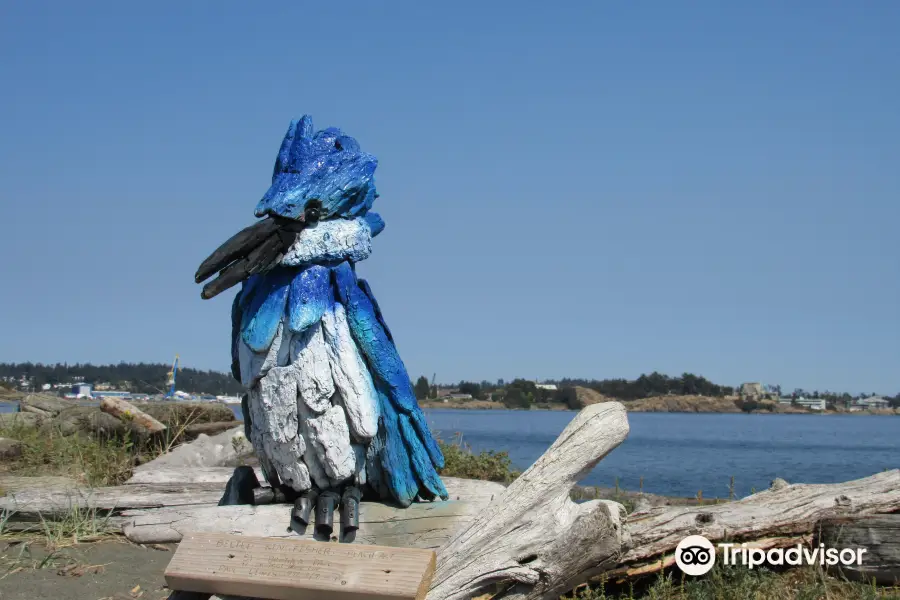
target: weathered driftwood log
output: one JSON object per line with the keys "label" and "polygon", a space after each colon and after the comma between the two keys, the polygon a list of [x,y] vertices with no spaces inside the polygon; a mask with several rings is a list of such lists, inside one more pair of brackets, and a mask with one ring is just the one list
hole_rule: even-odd
{"label": "weathered driftwood log", "polygon": [[835,567],[838,573],[850,579],[869,582],[873,579],[878,583],[884,585],[900,585],[900,513],[881,515],[872,515],[861,517],[843,517],[826,519],[817,525],[814,540],[814,544],[824,543],[827,548],[866,548],[861,566],[852,565]]}
{"label": "weathered driftwood log", "polygon": [[80,488],[58,489],[38,488],[21,490],[0,498],[0,510],[16,511],[14,517],[25,519],[68,514],[73,508],[108,511],[185,506],[204,506],[215,505],[222,496],[223,486],[217,483],[193,483],[189,484],[169,483],[170,484],[132,485],[88,489]]}
{"label": "weathered driftwood log", "polygon": [[556,598],[596,574],[615,565],[629,545],[629,536],[622,526],[626,510],[617,503],[598,500],[577,504],[569,499],[569,490],[608,453],[624,440],[629,430],[625,408],[619,403],[594,404],[580,412],[543,456],[507,488],[504,493],[439,551],[437,569],[428,598],[432,600],[465,599],[501,589],[499,597],[529,599]]}
{"label": "weathered driftwood log", "polygon": [[[223,490],[225,485],[233,474],[235,469],[228,467],[195,467],[185,468],[170,467],[166,468],[137,470],[125,485],[138,484],[160,484],[179,483],[183,484],[196,483],[216,483],[221,485]],[[261,469],[255,468],[258,480],[263,481]]]}
{"label": "weathered driftwood log", "polygon": [[133,422],[124,422],[110,414],[101,411],[95,407],[75,405],[65,409],[53,418],[46,418],[40,423],[54,434],[58,433],[67,436],[83,433],[88,433],[104,438],[121,438],[128,434],[137,435],[142,435],[146,433],[144,429]]}
{"label": "weathered driftwood log", "polygon": [[103,398],[100,403],[100,409],[104,412],[112,415],[118,418],[124,422],[134,423],[140,426],[150,433],[158,433],[166,429],[165,425],[149,415],[140,410],[130,403],[124,400],[116,398]]}
{"label": "weathered driftwood log", "polygon": [[858,517],[870,514],[900,511],[900,470],[892,470],[849,482],[834,484],[805,484],[785,485],[782,481],[771,488],[738,501],[716,505],[680,507],[659,507],[629,515],[626,525],[634,543],[611,576],[634,576],[654,572],[674,564],[674,549],[680,540],[688,535],[701,535],[712,541],[754,541],[758,547],[776,547],[796,544],[798,538],[808,538],[820,520],[837,517]]}
{"label": "weathered driftwood log", "polygon": [[135,407],[156,419],[170,428],[175,429],[185,425],[214,422],[232,421],[237,426],[235,414],[227,404],[216,402],[195,402],[156,401],[152,402],[133,402]]}
{"label": "weathered driftwood log", "polygon": [[[477,513],[485,508],[506,490],[501,484],[447,477],[443,482],[454,500],[447,502],[417,503],[405,509],[378,503],[360,502],[360,528],[354,536],[340,541],[380,545],[437,548],[444,543]],[[130,520],[123,533],[132,541],[142,543],[166,543],[179,541],[185,531],[226,532],[259,536],[290,537],[298,534],[313,539],[313,528],[292,531],[289,527],[291,506],[286,504],[259,506],[186,506],[153,510],[126,511],[122,514]]]}
{"label": "weathered driftwood log", "polygon": [[242,426],[243,422],[231,421],[218,421],[220,422],[199,423],[188,425],[185,429],[185,434],[191,437],[196,436],[200,434],[213,435],[235,428],[237,426]]}
{"label": "weathered driftwood log", "polygon": [[20,410],[23,412],[37,414],[44,416],[54,416],[58,414],[62,411],[74,405],[73,401],[67,401],[57,397],[40,394],[34,394],[26,396],[20,400]]}
{"label": "weathered driftwood log", "polygon": [[[328,539],[315,532],[315,527],[301,528],[290,522],[290,504],[273,504],[260,506],[225,506],[189,507],[160,510],[126,511],[122,516],[128,521],[123,524],[123,532],[130,541],[138,543],[163,543],[178,542],[187,532],[228,532],[239,535],[285,538]],[[432,503],[417,503],[403,509],[379,503],[361,502],[359,510],[360,529],[340,541],[365,544],[436,549],[447,543],[452,535],[488,506],[488,502],[468,501],[444,501]],[[335,536],[341,530],[336,527]]]}

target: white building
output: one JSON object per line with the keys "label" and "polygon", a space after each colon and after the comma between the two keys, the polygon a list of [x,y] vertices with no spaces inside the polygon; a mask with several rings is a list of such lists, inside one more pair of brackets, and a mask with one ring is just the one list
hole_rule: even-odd
{"label": "white building", "polygon": [[551,391],[557,391],[558,388],[556,384],[549,384],[535,383],[536,388]]}
{"label": "white building", "polygon": [[795,399],[791,397],[785,397],[779,398],[779,404],[786,405],[791,405],[795,404],[813,410],[820,410],[822,411],[826,410],[826,399],[818,399],[806,398],[801,396]]}
{"label": "white building", "polygon": [[867,398],[862,398],[854,402],[851,409],[855,408],[859,410],[877,410],[890,408],[890,404],[889,401],[881,397],[874,396]]}

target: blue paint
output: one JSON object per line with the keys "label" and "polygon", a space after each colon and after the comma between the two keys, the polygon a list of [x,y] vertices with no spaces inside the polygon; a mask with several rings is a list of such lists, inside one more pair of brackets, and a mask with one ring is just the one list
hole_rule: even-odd
{"label": "blue paint", "polygon": [[366,279],[358,279],[358,284],[360,288],[372,304],[375,314],[385,333],[389,340],[393,343],[394,339],[391,332],[386,323],[376,299],[375,298],[370,286]]}
{"label": "blue paint", "polygon": [[444,459],[439,447],[429,430],[416,400],[408,374],[394,344],[382,326],[379,313],[370,297],[357,283],[356,277],[348,262],[333,268],[336,295],[340,302],[344,305],[351,333],[364,356],[376,382],[381,382],[386,388],[386,395],[399,411],[409,416],[420,439],[435,467],[440,468],[444,466]]}
{"label": "blue paint", "polygon": [[385,227],[385,222],[379,214],[374,212],[367,212],[363,217],[369,226],[371,231],[371,235],[373,238],[383,231]]}
{"label": "blue paint", "polygon": [[256,215],[260,217],[270,214],[295,219],[303,215],[307,201],[317,198],[321,203],[321,219],[359,216],[366,213],[376,198],[374,175],[377,165],[377,158],[361,151],[357,141],[336,128],[329,128],[313,133],[312,118],[307,115],[298,121],[292,122],[277,155],[271,186],[257,206]]}
{"label": "blue paint", "polygon": [[370,370],[389,387],[391,398],[402,412],[408,413],[419,409],[404,365],[393,343],[386,334],[379,321],[373,304],[365,293],[358,287],[356,278],[349,264],[345,262],[333,268],[336,296],[345,307],[351,331],[359,347],[368,360]]}
{"label": "blue paint", "polygon": [[242,308],[246,307],[252,300],[256,290],[263,276],[259,274],[250,275],[242,284],[242,288],[240,294],[241,300],[240,300]]}
{"label": "blue paint", "polygon": [[317,265],[312,265],[301,271],[291,282],[288,303],[288,325],[291,331],[298,333],[319,321],[327,308],[333,304],[333,299],[330,278],[330,269]]}
{"label": "blue paint", "polygon": [[421,434],[417,427],[414,428],[407,415],[402,414],[398,416],[399,427],[407,448],[414,472],[428,494],[421,490],[419,494],[430,499],[437,497],[447,500],[449,496],[435,468],[428,451],[423,445],[420,439]]}
{"label": "blue paint", "polygon": [[383,448],[380,454],[382,471],[385,475],[387,486],[395,500],[403,507],[410,506],[419,492],[419,484],[413,473],[409,452],[399,429],[398,415],[392,403],[380,385],[376,382],[376,389],[379,399],[382,423],[377,436]]}
{"label": "blue paint", "polygon": [[291,276],[295,271],[288,269],[275,269],[262,275],[259,282],[253,292],[253,296],[249,303],[245,305],[242,320],[242,338],[253,352],[261,353],[267,351],[276,336],[279,324],[284,316]]}

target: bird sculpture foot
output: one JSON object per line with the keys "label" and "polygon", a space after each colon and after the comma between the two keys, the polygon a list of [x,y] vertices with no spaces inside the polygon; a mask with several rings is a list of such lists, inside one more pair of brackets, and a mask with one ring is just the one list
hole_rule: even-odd
{"label": "bird sculpture foot", "polygon": [[316,490],[311,490],[300,495],[295,502],[291,517],[304,527],[309,525],[312,521],[313,514],[316,508],[318,494]]}
{"label": "bird sculpture foot", "polygon": [[316,532],[329,539],[334,529],[334,512],[338,507],[340,500],[340,496],[335,492],[330,490],[322,492],[318,495],[316,507]]}
{"label": "bird sculpture foot", "polygon": [[355,486],[346,487],[340,497],[335,491],[330,490],[319,493],[315,490],[303,493],[296,499],[292,513],[293,520],[305,527],[312,524],[315,519],[315,532],[325,539],[330,539],[334,531],[334,511],[340,509],[341,513],[340,519],[341,533],[340,539],[343,540],[359,529],[359,505],[362,495],[361,491]]}
{"label": "bird sculpture foot", "polygon": [[362,495],[361,491],[355,486],[348,486],[344,491],[342,496],[341,517],[342,539],[359,529],[359,505]]}

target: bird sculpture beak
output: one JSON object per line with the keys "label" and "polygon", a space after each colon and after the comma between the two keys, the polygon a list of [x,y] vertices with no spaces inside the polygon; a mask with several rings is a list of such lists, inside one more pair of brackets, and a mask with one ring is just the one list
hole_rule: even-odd
{"label": "bird sculpture beak", "polygon": [[277,261],[279,256],[289,248],[296,236],[306,225],[305,215],[301,215],[299,219],[291,220],[274,217],[265,218],[239,232],[226,241],[202,262],[195,275],[195,282],[199,284],[219,271],[218,277],[205,285],[201,294],[202,299],[209,299],[243,281],[253,274],[263,271]]}

